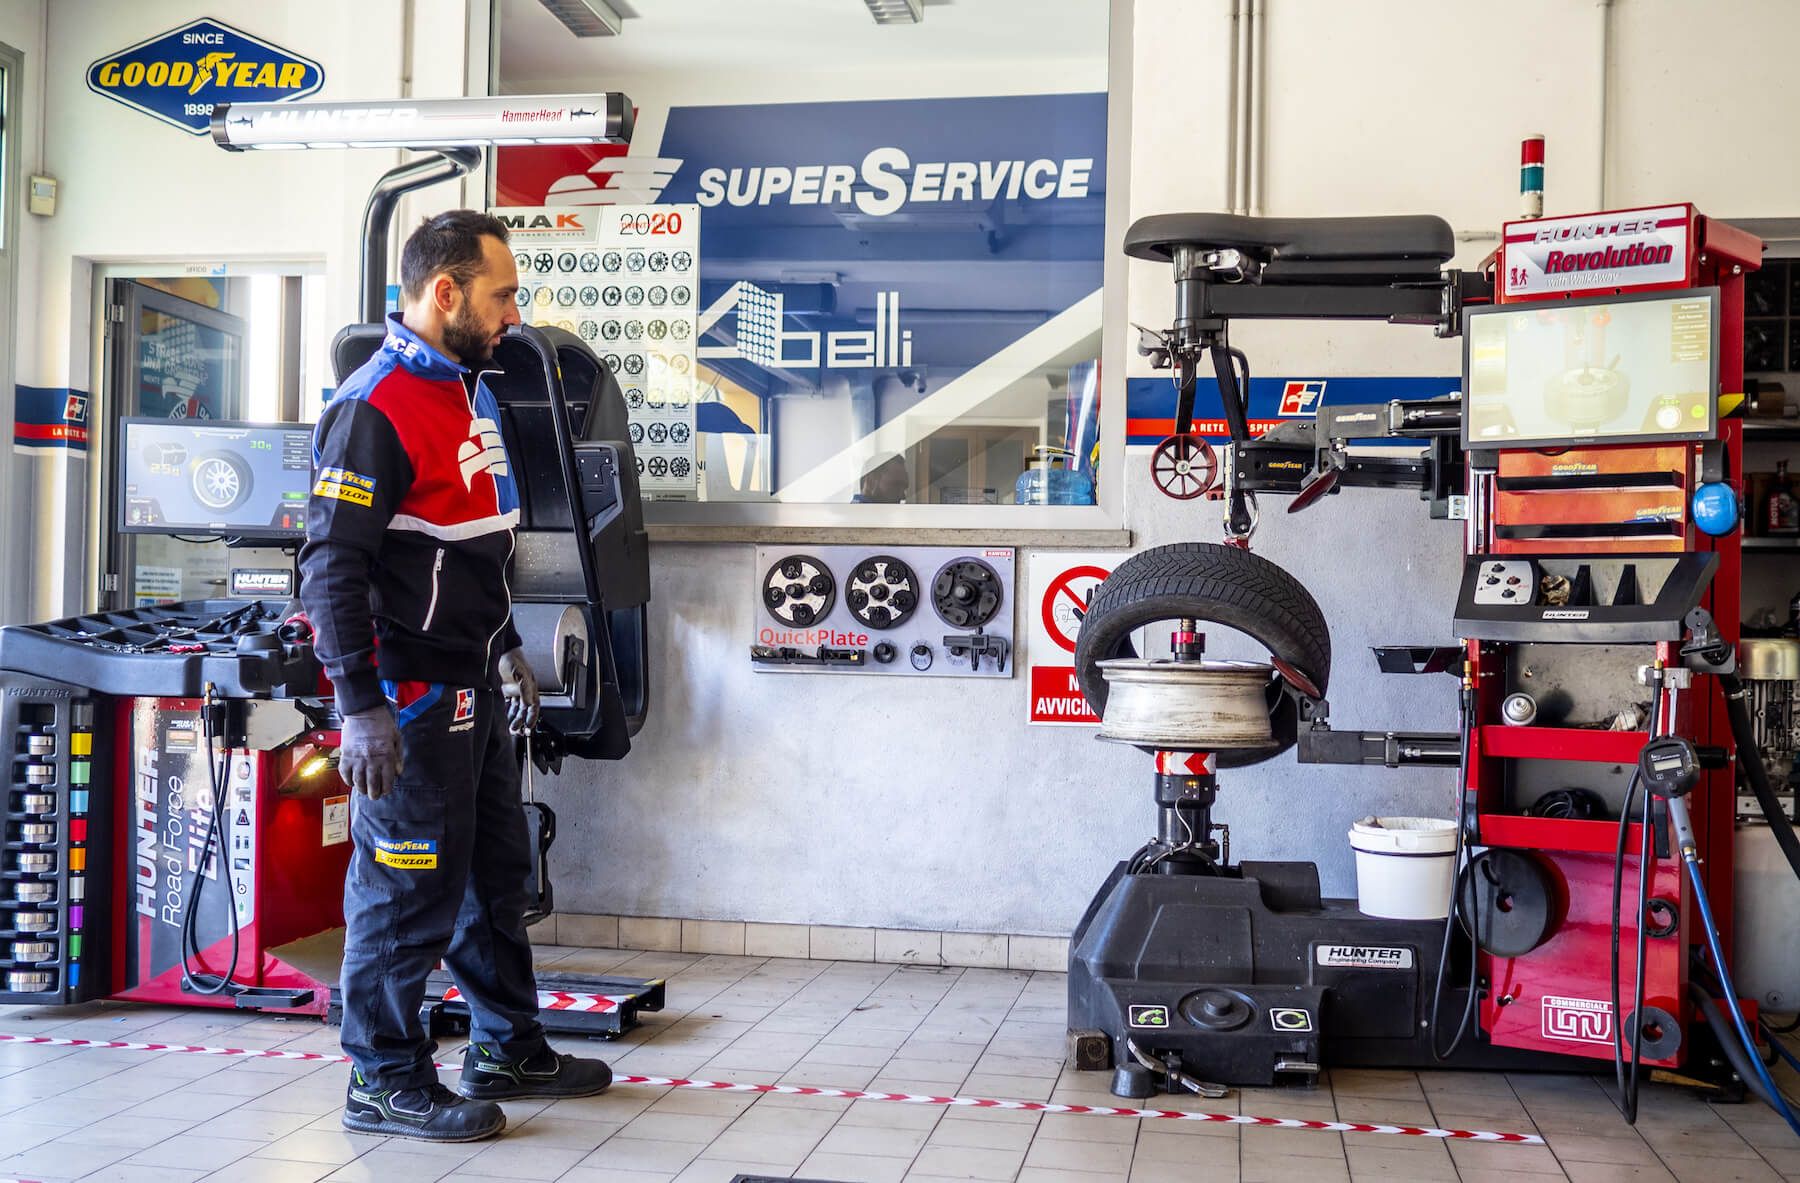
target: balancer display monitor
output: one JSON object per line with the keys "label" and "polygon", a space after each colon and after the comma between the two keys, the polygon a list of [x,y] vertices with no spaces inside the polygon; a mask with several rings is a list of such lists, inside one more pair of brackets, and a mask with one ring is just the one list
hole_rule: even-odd
{"label": "balancer display monitor", "polygon": [[202,534],[276,541],[297,541],[304,536],[306,503],[311,487],[311,430],[310,426],[164,419],[127,419],[121,420],[119,529],[127,533]]}
{"label": "balancer display monitor", "polygon": [[1717,288],[1577,300],[1532,302],[1469,310],[1465,327],[1463,444],[1469,449],[1709,439],[1717,435],[1718,293]]}

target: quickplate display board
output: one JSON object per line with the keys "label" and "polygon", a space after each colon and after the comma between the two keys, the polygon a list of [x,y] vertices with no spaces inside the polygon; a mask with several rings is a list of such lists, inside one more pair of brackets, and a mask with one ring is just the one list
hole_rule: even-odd
{"label": "quickplate display board", "polygon": [[642,495],[647,500],[694,500],[697,494],[698,476],[695,429],[699,206],[684,204],[557,208],[498,208],[490,211],[508,224],[521,283],[517,295],[521,319],[536,326],[554,326],[576,334],[593,348],[617,379],[628,406],[630,439],[637,457]]}
{"label": "quickplate display board", "polygon": [[758,670],[770,671],[1011,678],[1014,664],[1015,553],[1012,548],[833,546],[758,546],[754,570],[754,624],[749,657]]}

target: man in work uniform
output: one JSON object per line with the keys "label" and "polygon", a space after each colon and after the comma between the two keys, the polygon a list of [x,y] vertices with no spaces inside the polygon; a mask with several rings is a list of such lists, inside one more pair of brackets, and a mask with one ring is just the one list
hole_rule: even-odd
{"label": "man in work uniform", "polygon": [[[335,394],[314,432],[316,475],[301,558],[301,597],[342,718],[339,770],[353,790],[353,858],[346,883],[342,1043],[354,1066],[342,1123],[355,1131],[442,1141],[472,1141],[499,1133],[506,1123],[497,1099],[594,1095],[612,1082],[605,1063],[556,1054],[545,1041],[525,924],[530,858],[513,734],[535,725],[539,694],[512,622],[508,577],[520,504],[498,428],[498,405],[477,374],[517,315],[517,271],[502,223],[476,211],[457,210],[428,219],[405,243],[401,264],[404,310],[389,317],[385,343]],[[471,1013],[471,1039],[456,1093],[440,1084],[419,1015],[429,972],[445,961]]]}

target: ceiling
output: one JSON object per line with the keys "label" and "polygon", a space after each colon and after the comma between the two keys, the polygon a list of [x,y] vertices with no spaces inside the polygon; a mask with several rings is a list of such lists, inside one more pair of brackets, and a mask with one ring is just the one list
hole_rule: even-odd
{"label": "ceiling", "polygon": [[927,0],[922,24],[877,26],[860,0],[613,0],[626,19],[619,37],[574,38],[537,0],[499,0],[499,93],[523,94],[607,90],[607,80],[623,75],[672,74],[711,76],[793,70],[796,47],[803,46],[808,62],[822,72],[908,68],[965,69],[987,63],[1009,71],[1037,65],[1047,73],[1047,89],[1057,89],[1052,62],[1103,62],[1106,54],[1108,0]]}

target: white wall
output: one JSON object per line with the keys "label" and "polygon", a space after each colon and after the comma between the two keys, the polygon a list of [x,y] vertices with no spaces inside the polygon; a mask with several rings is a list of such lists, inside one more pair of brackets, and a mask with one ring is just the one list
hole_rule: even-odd
{"label": "white wall", "polygon": [[[40,238],[38,220],[24,212],[26,176],[37,170],[40,161],[43,100],[45,85],[44,36],[47,17],[45,0],[18,0],[0,7],[0,41],[23,55],[18,107],[8,113],[8,137],[17,142],[20,177],[10,178],[8,200],[19,204],[15,236],[7,251],[13,270],[10,293],[0,304],[0,325],[14,326],[22,319],[18,310],[31,299],[30,279],[37,274]],[[37,474],[26,456],[15,456],[11,427],[14,419],[15,381],[26,381],[19,357],[17,334],[10,334],[4,350],[0,350],[0,425],[4,425],[6,438],[0,440],[0,486],[11,504],[26,505],[34,501],[33,486]],[[0,536],[0,623],[24,618],[29,597],[28,570],[23,558],[30,541],[25,531],[14,528]]]}
{"label": "white wall", "polygon": [[[203,16],[212,16],[322,64],[326,78],[319,99],[346,100],[399,96],[404,88],[403,16],[408,0],[341,0],[301,5],[238,0],[202,6],[189,0],[57,0],[49,6],[46,56],[48,136],[42,164],[61,181],[58,213],[35,226],[35,256],[23,288],[33,294],[18,319],[18,382],[44,386],[68,386],[98,394],[91,317],[95,264],[122,261],[286,262],[321,268],[327,277],[324,317],[333,330],[356,319],[360,214],[374,179],[402,158],[391,152],[226,153],[205,137],[189,136],[86,88],[86,67],[96,59]],[[43,454],[31,516],[36,526],[31,552],[32,618],[59,616],[78,610],[91,578],[84,570],[88,465],[77,453]],[[412,88],[419,95],[463,94],[470,7],[468,0],[409,0],[415,10]],[[444,185],[427,195],[437,209],[461,202],[460,187]],[[4,8],[36,8],[15,0]]]}

